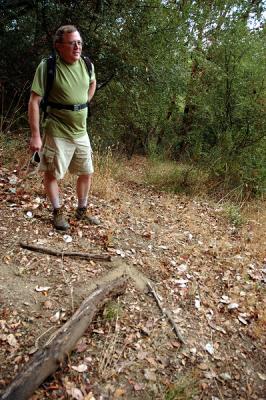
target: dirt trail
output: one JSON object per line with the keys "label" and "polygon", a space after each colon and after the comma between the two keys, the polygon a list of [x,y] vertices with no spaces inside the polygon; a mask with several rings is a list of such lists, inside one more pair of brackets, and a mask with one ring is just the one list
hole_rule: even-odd
{"label": "dirt trail", "polygon": [[[142,186],[131,183],[114,184],[111,198],[103,199],[92,195],[90,201],[90,211],[102,219],[102,224],[96,228],[74,221],[74,193],[71,187],[66,187],[65,207],[70,219],[71,230],[66,235],[55,231],[50,225],[50,211],[36,177],[22,184],[20,180],[16,180],[12,171],[1,170],[1,200],[0,229],[1,241],[0,292],[1,310],[0,388],[4,388],[37,347],[41,346],[73,312],[96,284],[126,272],[131,278],[126,294],[107,306],[90,327],[65,365],[42,385],[32,399],[154,399],[265,399],[265,321],[265,298],[266,248],[263,233],[263,216],[252,213],[242,227],[235,227],[226,215],[222,206],[211,201],[153,192]],[[50,256],[22,249],[19,245],[20,240],[56,249],[89,252],[110,252],[113,262],[99,262]],[[168,321],[164,319],[153,298],[146,291],[146,279],[150,280],[158,292],[163,305],[170,311],[186,342],[182,347]],[[80,372],[74,367],[86,365]]]}

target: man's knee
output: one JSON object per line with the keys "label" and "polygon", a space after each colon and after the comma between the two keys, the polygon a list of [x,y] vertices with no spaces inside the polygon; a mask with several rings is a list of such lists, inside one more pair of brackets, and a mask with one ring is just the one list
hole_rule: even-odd
{"label": "man's knee", "polygon": [[91,174],[83,174],[78,176],[78,179],[84,181],[91,181],[93,174],[94,173],[89,173]]}
{"label": "man's knee", "polygon": [[52,181],[57,180],[55,176],[50,172],[44,172],[44,179],[47,183],[47,181]]}

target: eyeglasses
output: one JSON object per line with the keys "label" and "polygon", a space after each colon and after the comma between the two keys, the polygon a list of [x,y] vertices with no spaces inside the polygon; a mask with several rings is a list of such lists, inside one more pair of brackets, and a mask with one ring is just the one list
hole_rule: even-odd
{"label": "eyeglasses", "polygon": [[83,45],[83,42],[81,41],[71,41],[67,42],[62,42],[62,44],[65,44],[72,47],[77,47],[75,46],[80,47]]}

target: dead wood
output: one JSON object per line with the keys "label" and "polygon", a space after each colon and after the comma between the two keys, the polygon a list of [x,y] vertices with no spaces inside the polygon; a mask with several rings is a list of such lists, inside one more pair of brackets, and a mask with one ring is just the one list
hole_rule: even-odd
{"label": "dead wood", "polygon": [[33,356],[30,361],[26,364],[13,381],[2,394],[0,400],[27,400],[46,378],[57,370],[74,347],[79,338],[83,335],[96,314],[103,306],[107,302],[113,297],[118,295],[124,292],[127,284],[127,278],[123,276],[96,288],[83,302],[80,307],[67,322],[63,325],[46,345],[36,353]]}
{"label": "dead wood", "polygon": [[48,248],[43,247],[35,245],[30,245],[26,243],[20,242],[20,246],[25,249],[43,253],[56,256],[67,256],[83,258],[85,259],[92,260],[111,261],[111,256],[108,254],[100,254],[84,253],[80,252],[64,251]]}
{"label": "dead wood", "polygon": [[182,344],[185,344],[185,342],[177,327],[177,326],[171,315],[170,311],[164,308],[155,289],[148,280],[147,283],[147,285],[151,293],[155,299],[157,304],[163,315],[165,315],[172,326],[174,330],[177,337]]}

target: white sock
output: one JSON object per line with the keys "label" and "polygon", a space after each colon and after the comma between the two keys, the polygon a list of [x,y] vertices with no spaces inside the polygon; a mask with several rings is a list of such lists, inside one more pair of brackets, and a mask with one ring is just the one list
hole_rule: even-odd
{"label": "white sock", "polygon": [[51,200],[53,209],[59,209],[61,207],[59,198],[55,198]]}
{"label": "white sock", "polygon": [[87,208],[87,198],[81,198],[83,199],[78,199],[78,208]]}

